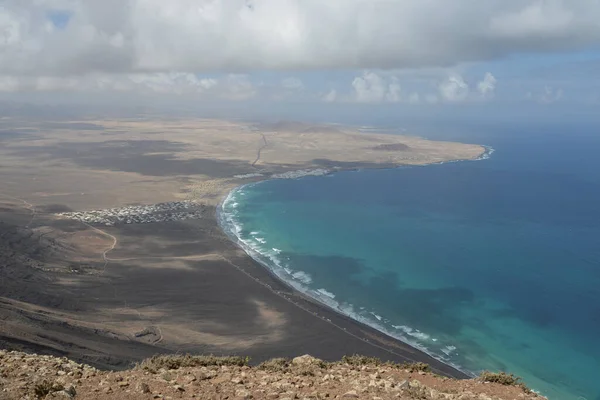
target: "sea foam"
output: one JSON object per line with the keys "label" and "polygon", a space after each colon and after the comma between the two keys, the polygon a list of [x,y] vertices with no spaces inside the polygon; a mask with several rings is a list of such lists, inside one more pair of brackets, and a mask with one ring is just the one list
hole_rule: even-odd
{"label": "sea foam", "polygon": [[332,293],[323,288],[319,288],[321,289],[317,289],[317,293],[318,292],[323,295],[331,299],[334,299],[335,297],[336,296]]}
{"label": "sea foam", "polygon": [[307,273],[303,271],[296,271],[298,272],[294,272],[291,274],[293,278],[307,285],[311,283],[312,283],[312,279],[310,275]]}

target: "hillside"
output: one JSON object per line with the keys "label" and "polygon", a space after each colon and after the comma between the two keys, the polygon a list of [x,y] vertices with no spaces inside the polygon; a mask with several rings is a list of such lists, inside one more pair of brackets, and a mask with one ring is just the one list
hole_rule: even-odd
{"label": "hillside", "polygon": [[484,382],[481,378],[474,380],[456,380],[431,374],[424,363],[401,365],[381,364],[376,360],[357,356],[349,357],[338,363],[327,363],[309,356],[296,357],[292,360],[276,359],[254,367],[248,366],[246,359],[240,357],[164,356],[147,360],[130,370],[118,372],[101,371],[66,359],[0,350],[0,399],[32,399],[55,398],[96,399],[174,399],[183,398],[214,399],[427,399],[485,400],[542,399],[521,385],[510,381],[510,376],[490,374],[487,380],[504,380],[507,384]]}

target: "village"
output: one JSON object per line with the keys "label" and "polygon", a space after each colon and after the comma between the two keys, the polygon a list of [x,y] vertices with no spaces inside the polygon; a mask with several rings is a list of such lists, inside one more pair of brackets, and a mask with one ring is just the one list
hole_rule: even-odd
{"label": "village", "polygon": [[198,219],[202,217],[203,206],[193,201],[181,201],[177,202],[169,202],[150,205],[135,205],[118,208],[114,208],[102,210],[98,210],[56,213],[56,215],[60,217],[76,220],[89,224],[111,226],[122,224],[141,224]]}

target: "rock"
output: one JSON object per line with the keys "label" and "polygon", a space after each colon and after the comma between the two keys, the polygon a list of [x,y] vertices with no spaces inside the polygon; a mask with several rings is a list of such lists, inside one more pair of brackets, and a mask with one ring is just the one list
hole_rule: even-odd
{"label": "rock", "polygon": [[219,384],[224,383],[231,380],[232,379],[230,374],[224,373],[220,374],[211,381],[216,384]]}
{"label": "rock", "polygon": [[56,395],[67,398],[74,398],[76,395],[76,391],[74,387],[73,386],[69,386],[69,387],[63,390],[54,393]]}
{"label": "rock", "polygon": [[320,364],[322,361],[309,355],[305,355],[294,358],[292,361],[292,365],[299,366],[303,366]]}
{"label": "rock", "polygon": [[63,391],[65,392],[71,396],[71,397],[75,397],[77,392],[76,391],[75,387],[71,385]]}
{"label": "rock", "polygon": [[140,391],[142,393],[150,393],[151,391],[148,384],[142,382],[138,384],[138,391]]}
{"label": "rock", "polygon": [[247,400],[253,398],[252,394],[247,390],[243,389],[237,389],[235,393],[236,398],[241,399]]}
{"label": "rock", "polygon": [[199,372],[195,377],[196,379],[201,381],[210,379],[211,376],[208,374],[204,372]]}
{"label": "rock", "polygon": [[407,385],[411,388],[419,388],[423,385],[417,380],[413,380]]}
{"label": "rock", "polygon": [[358,394],[354,389],[343,394],[342,398],[359,398],[359,396]]}
{"label": "rock", "polygon": [[118,386],[122,388],[128,387],[129,386],[129,382],[125,381],[120,381],[119,383],[118,381]]}
{"label": "rock", "polygon": [[173,387],[176,391],[180,392],[184,392],[185,390],[185,388],[179,385],[174,385]]}

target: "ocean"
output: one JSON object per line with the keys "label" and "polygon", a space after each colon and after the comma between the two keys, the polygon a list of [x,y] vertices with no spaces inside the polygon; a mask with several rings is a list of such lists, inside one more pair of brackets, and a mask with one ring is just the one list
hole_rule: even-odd
{"label": "ocean", "polygon": [[453,140],[488,145],[493,151],[487,159],[382,170],[347,171],[329,175],[267,181],[244,186],[232,192],[222,206],[221,224],[250,254],[291,285],[343,313],[413,345],[462,370],[477,375],[481,370],[508,371],[524,378],[527,385],[552,399],[600,399],[600,155],[600,129],[594,124],[506,123],[490,124],[446,124],[442,126],[419,126],[409,132],[433,139]]}

